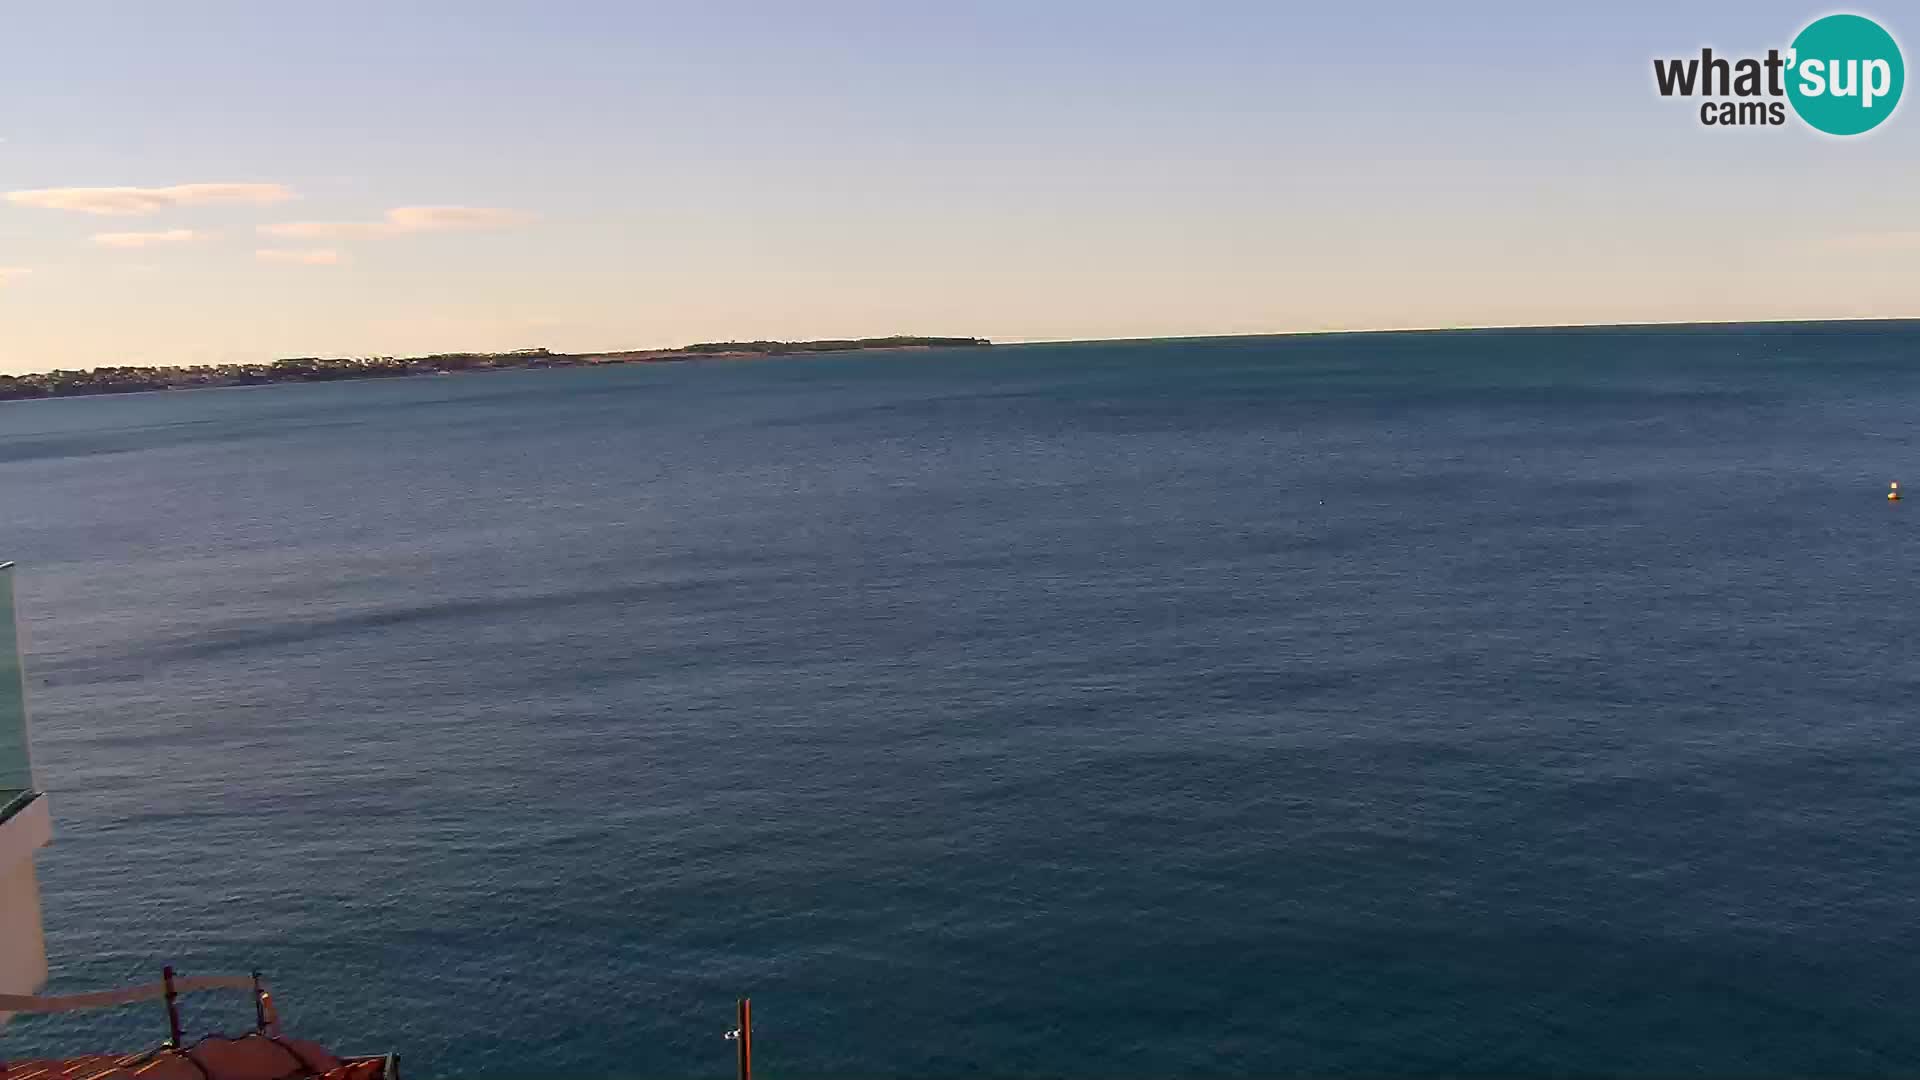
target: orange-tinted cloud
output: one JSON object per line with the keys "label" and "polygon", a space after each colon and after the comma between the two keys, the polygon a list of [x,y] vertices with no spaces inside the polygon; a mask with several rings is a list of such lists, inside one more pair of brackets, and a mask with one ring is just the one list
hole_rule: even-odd
{"label": "orange-tinted cloud", "polygon": [[92,242],[99,246],[119,248],[138,248],[184,244],[200,238],[200,234],[187,228],[160,231],[96,233],[92,238]]}
{"label": "orange-tinted cloud", "polygon": [[382,221],[346,221],[342,222],[308,221],[267,224],[257,228],[264,235],[287,238],[312,239],[392,235],[405,233],[499,229],[526,223],[531,217],[521,212],[502,208],[450,206],[416,206],[390,209]]}
{"label": "orange-tinted cloud", "polygon": [[7,201],[19,205],[107,216],[140,216],[175,207],[221,204],[270,205],[295,199],[295,193],[284,185],[265,183],[197,183],[153,188],[131,187],[71,187],[14,191],[6,195]]}
{"label": "orange-tinted cloud", "polygon": [[342,256],[338,251],[331,249],[260,249],[255,252],[256,258],[262,261],[287,264],[310,265],[336,265],[342,261]]}

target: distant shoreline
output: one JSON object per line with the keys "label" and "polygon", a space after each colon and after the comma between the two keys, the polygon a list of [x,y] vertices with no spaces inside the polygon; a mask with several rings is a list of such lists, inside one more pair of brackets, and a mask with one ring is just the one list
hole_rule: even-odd
{"label": "distant shoreline", "polygon": [[558,353],[542,348],[500,353],[447,353],[419,357],[291,358],[260,364],[148,367],[122,366],[11,376],[0,374],[0,401],[59,398],[300,383],[396,378],[476,372],[671,362],[708,359],[751,359],[836,353],[990,347],[993,343],[985,338],[896,336],[879,338],[784,341],[713,342],[668,349],[575,353]]}
{"label": "distant shoreline", "polygon": [[143,367],[129,366],[56,371],[15,376],[0,374],[0,401],[72,397],[483,372],[717,359],[752,359],[854,352],[882,352],[1023,345],[1111,344],[1454,334],[1524,334],[1566,332],[1672,332],[1737,330],[1776,331],[1895,328],[1920,330],[1920,317],[1718,320],[1714,321],[1535,324],[1322,329],[1224,334],[1168,335],[1144,337],[1032,339],[998,343],[985,338],[896,336],[882,338],[700,343],[679,348],[563,353],[538,348],[501,353],[451,353],[409,358],[377,357],[354,359],[291,358],[264,364]]}

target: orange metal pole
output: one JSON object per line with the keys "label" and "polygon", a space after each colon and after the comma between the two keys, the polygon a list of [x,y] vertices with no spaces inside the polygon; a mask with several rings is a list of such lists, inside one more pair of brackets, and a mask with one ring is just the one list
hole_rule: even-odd
{"label": "orange metal pole", "polygon": [[169,965],[163,968],[164,995],[169,1018],[171,1045],[177,1049],[183,1045],[183,1033],[177,1003],[178,996],[174,986],[174,968]]}
{"label": "orange metal pole", "polygon": [[738,1080],[752,1080],[751,1021],[750,998],[741,998],[737,1004],[738,1035],[737,1060],[737,1070]]}

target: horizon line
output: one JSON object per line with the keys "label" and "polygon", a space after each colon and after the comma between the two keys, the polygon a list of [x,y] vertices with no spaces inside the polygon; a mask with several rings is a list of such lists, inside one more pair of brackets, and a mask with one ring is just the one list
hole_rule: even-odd
{"label": "horizon line", "polygon": [[1347,328],[1144,336],[1077,338],[1035,338],[993,342],[1000,346],[1039,344],[1111,343],[1350,335],[1420,333],[1459,333],[1504,330],[1555,330],[1820,325],[1835,324],[1920,323],[1920,315],[1895,316],[1800,317],[1784,318],[1680,320],[1655,320],[1620,322],[1514,323]]}

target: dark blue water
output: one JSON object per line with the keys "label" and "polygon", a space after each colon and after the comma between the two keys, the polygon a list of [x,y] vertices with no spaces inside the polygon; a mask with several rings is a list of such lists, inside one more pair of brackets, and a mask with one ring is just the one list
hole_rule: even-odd
{"label": "dark blue water", "polygon": [[[780,1076],[1303,1074],[1911,1075],[1920,1069],[1920,609],[1913,586],[1919,504],[1888,505],[1887,481],[1920,478],[1920,327],[1472,333],[1150,342],[512,374],[0,405],[0,555],[21,562],[40,768],[59,834],[40,858],[56,989],[147,981],[164,962],[188,972],[267,971],[292,1028],[345,1050],[400,1050],[414,1078],[728,1076],[732,998],[754,996],[761,1071]],[[0,1042],[12,1054],[149,1045],[165,1028],[153,1007],[14,1024]],[[190,1028],[241,1027],[246,1003],[193,998]]]}

